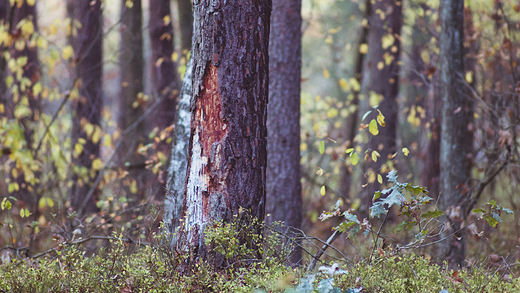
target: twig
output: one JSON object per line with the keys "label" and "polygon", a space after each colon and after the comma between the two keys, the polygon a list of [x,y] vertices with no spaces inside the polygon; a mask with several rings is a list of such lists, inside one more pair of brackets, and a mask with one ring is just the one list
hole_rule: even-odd
{"label": "twig", "polygon": [[310,271],[314,270],[315,267],[317,262],[322,255],[323,255],[325,251],[332,243],[334,241],[343,233],[338,230],[335,230],[334,232],[329,238],[321,249],[313,258],[310,264],[309,265],[309,269]]}

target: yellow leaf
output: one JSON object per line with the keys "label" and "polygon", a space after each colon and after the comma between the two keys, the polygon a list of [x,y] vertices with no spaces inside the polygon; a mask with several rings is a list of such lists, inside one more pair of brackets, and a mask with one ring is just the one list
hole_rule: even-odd
{"label": "yellow leaf", "polygon": [[101,137],[103,134],[99,126],[97,126],[96,125],[95,130],[92,136],[92,141],[95,145],[96,144],[100,141]]}
{"label": "yellow leaf", "polygon": [[385,120],[384,122],[385,117],[379,109],[376,110],[378,111],[377,122],[383,127],[387,126],[386,125]]}
{"label": "yellow leaf", "polygon": [[384,67],[384,63],[381,61],[377,63],[377,68],[378,70],[382,70]]}
{"label": "yellow leaf", "polygon": [[362,54],[366,54],[368,51],[368,45],[365,43],[364,43],[360,45],[359,48],[359,52]]}
{"label": "yellow leaf", "polygon": [[0,103],[0,114],[6,113],[5,112],[5,108],[4,104]]}
{"label": "yellow leaf", "polygon": [[360,84],[358,80],[354,78],[351,78],[349,81],[350,84],[355,92],[359,92],[361,88],[360,89]]}
{"label": "yellow leaf", "polygon": [[320,193],[323,197],[326,193],[326,189],[325,186],[322,186],[320,190]]}
{"label": "yellow leaf", "polygon": [[350,90],[350,85],[349,85],[347,80],[345,78],[341,78],[338,82],[338,83],[340,86],[342,90],[346,92]]}
{"label": "yellow leaf", "polygon": [[137,193],[138,189],[137,187],[137,183],[135,179],[133,179],[130,185],[130,192],[134,194]]}
{"label": "yellow leaf", "polygon": [[171,20],[170,15],[165,15],[163,18],[163,26],[166,26],[170,24],[171,22]]}
{"label": "yellow leaf", "polygon": [[395,40],[395,39],[392,34],[387,34],[383,36],[381,40],[382,44],[382,48],[386,50],[388,48],[394,44]]}
{"label": "yellow leaf", "polygon": [[379,132],[376,120],[374,119],[373,118],[369,124],[369,132],[373,135],[375,136],[379,134]]}
{"label": "yellow leaf", "polygon": [[34,29],[34,25],[31,20],[28,20],[24,21],[21,27],[21,31],[23,36],[28,37],[35,31]]}
{"label": "yellow leaf", "polygon": [[409,152],[409,151],[406,147],[402,149],[403,154],[406,156],[408,156]]}
{"label": "yellow leaf", "polygon": [[335,108],[331,108],[331,110],[330,108],[328,112],[327,110],[327,114],[328,118],[333,118],[337,116],[338,116],[338,110]]}
{"label": "yellow leaf", "polygon": [[178,58],[178,54],[177,52],[173,52],[171,57],[172,61],[177,62]]}
{"label": "yellow leaf", "polygon": [[83,149],[83,145],[79,143],[76,143],[74,149],[75,153],[78,155],[82,153]]}
{"label": "yellow leaf", "polygon": [[127,9],[131,9],[132,8],[134,4],[132,0],[126,0],[125,5],[125,6]]}
{"label": "yellow leaf", "polygon": [[383,181],[381,174],[378,174],[377,176],[377,180],[380,185],[381,183],[382,185]]}
{"label": "yellow leaf", "polygon": [[319,169],[316,173],[318,176],[322,176],[324,174],[324,170],[320,168]]}
{"label": "yellow leaf", "polygon": [[308,145],[306,143],[302,143],[300,146],[300,151],[302,151],[302,152],[307,150],[308,149]]}
{"label": "yellow leaf", "polygon": [[111,138],[112,137],[108,134],[105,134],[103,140],[103,145],[107,147],[111,147],[113,144]]}
{"label": "yellow leaf", "polygon": [[468,71],[467,73],[466,71],[465,78],[466,82],[471,84],[473,81],[473,73],[472,71]]}
{"label": "yellow leaf", "polygon": [[346,151],[347,154],[349,154],[353,152],[354,150],[354,148],[348,148]]}
{"label": "yellow leaf", "polygon": [[92,161],[92,168],[93,170],[98,171],[102,169],[103,167],[103,163],[100,158],[97,158]]}
{"label": "yellow leaf", "polygon": [[368,181],[366,182],[370,183],[374,183],[376,178],[376,177],[375,173],[370,173],[368,177]]}
{"label": "yellow leaf", "polygon": [[326,79],[330,78],[330,72],[326,69],[323,70],[323,75]]}
{"label": "yellow leaf", "polygon": [[73,48],[69,45],[68,45],[64,47],[62,51],[62,55],[63,59],[67,60],[71,58],[74,54]]}
{"label": "yellow leaf", "polygon": [[377,151],[372,151],[371,156],[372,160],[375,162],[377,162],[377,158],[381,156],[380,155]]}
{"label": "yellow leaf", "polygon": [[30,6],[34,6],[35,4],[35,0],[26,0],[26,3]]}
{"label": "yellow leaf", "polygon": [[351,153],[350,157],[351,159],[351,163],[352,165],[356,165],[358,162],[358,157],[357,153],[353,152],[355,153]]}

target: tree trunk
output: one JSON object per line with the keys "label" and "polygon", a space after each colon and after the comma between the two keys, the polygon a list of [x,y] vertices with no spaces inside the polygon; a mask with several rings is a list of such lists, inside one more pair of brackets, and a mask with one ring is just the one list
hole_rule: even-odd
{"label": "tree trunk", "polygon": [[191,50],[192,37],[193,33],[193,16],[192,5],[190,0],[177,0],[179,15],[179,19],[181,34],[181,48],[184,55],[186,52]]}
{"label": "tree trunk", "polygon": [[[383,165],[387,163],[390,155],[397,151],[396,139],[397,133],[397,115],[398,111],[397,98],[399,91],[399,69],[400,49],[401,45],[400,38],[402,23],[402,2],[394,0],[386,0],[382,1],[377,1],[372,4],[372,12],[369,24],[368,47],[369,45],[368,60],[369,78],[367,88],[368,97],[372,91],[384,99],[379,104],[378,108],[385,117],[386,127],[380,127],[380,133],[376,136],[371,135],[368,145],[368,149],[377,151],[381,156],[377,162],[371,162],[367,164],[367,171],[369,174],[373,172],[377,174],[381,173]],[[367,187],[367,193],[362,203],[362,209],[366,211],[371,204],[374,192],[380,189],[377,181]],[[387,46],[382,42],[383,38],[393,39],[393,42]],[[374,111],[369,117],[368,122],[378,114]],[[383,16],[379,13],[374,12],[384,12]],[[386,178],[383,173],[381,177]]]}
{"label": "tree trunk", "polygon": [[[192,113],[190,143],[185,192],[183,207],[184,222],[180,236],[180,249],[189,250],[194,259],[216,261],[209,254],[209,249],[204,242],[204,228],[215,220],[222,220],[229,222],[242,210],[251,217],[263,220],[265,207],[265,191],[267,159],[266,146],[267,140],[266,121],[268,86],[268,48],[271,5],[270,1],[258,1],[246,2],[234,0],[221,3],[217,2],[202,1],[194,3],[193,72],[192,83],[193,89],[190,107]],[[256,244],[247,244],[251,248],[256,248]],[[257,253],[250,258],[259,257]],[[259,226],[256,233],[261,233]],[[217,267],[222,264],[214,263]]]}
{"label": "tree trunk", "polygon": [[[348,148],[354,147],[354,138],[358,132],[359,120],[359,99],[360,91],[353,88],[353,98],[350,104],[356,107],[355,111],[349,114],[344,123],[345,135],[346,139],[349,141]],[[354,67],[354,77],[360,85],[362,84],[364,71],[366,53],[361,52],[361,46],[366,45],[369,31],[368,25],[364,25],[361,30],[358,43],[356,49],[356,57]],[[350,192],[353,172],[348,164],[342,164],[340,174],[341,172],[340,192],[343,197],[347,199],[351,199]],[[372,13],[371,4],[371,0],[365,0],[365,7],[364,18],[369,19]]]}
{"label": "tree trunk", "polygon": [[152,70],[153,92],[158,96],[165,97],[158,108],[157,112],[152,119],[151,125],[160,129],[164,129],[172,124],[174,120],[176,101],[175,102],[177,86],[176,82],[178,79],[175,64],[172,59],[172,55],[174,52],[174,34],[171,19],[170,0],[151,0],[150,5],[150,34],[152,50]]}
{"label": "tree trunk", "polygon": [[[187,170],[189,144],[190,138],[190,127],[191,121],[190,104],[192,88],[192,80],[193,62],[190,60],[187,65],[187,67],[183,81],[177,112],[175,119],[175,126],[173,135],[171,156],[168,171],[164,212],[163,220],[167,227],[168,232],[173,233],[178,226],[182,215],[182,207],[185,190],[186,168]],[[175,239],[171,245],[174,245]]]}
{"label": "tree trunk", "polygon": [[[136,108],[134,105],[138,99],[138,94],[143,92],[143,73],[144,69],[143,50],[142,27],[142,0],[133,0],[133,7],[126,7],[126,0],[121,0],[121,27],[120,34],[121,38],[120,51],[120,72],[121,80],[118,113],[118,127],[123,130],[128,127],[145,112],[140,102]],[[148,179],[147,173],[150,171],[145,169],[145,158],[136,152],[140,143],[146,144],[144,140],[146,136],[144,123],[140,123],[135,129],[131,136],[127,136],[124,140],[125,149],[118,153],[119,166],[126,169],[129,173],[122,181],[123,186],[121,196],[125,196],[129,198],[134,198],[135,203],[140,202],[148,191]],[[137,184],[137,196],[132,195],[130,187],[133,179]]]}
{"label": "tree trunk", "polygon": [[[269,72],[270,76],[269,95],[270,99],[268,108],[269,114],[267,120],[268,134],[268,151],[266,206],[266,213],[272,215],[267,219],[268,223],[281,220],[288,227],[301,228],[302,204],[300,174],[300,105],[301,71],[301,0],[274,0],[271,24]],[[301,261],[301,249],[297,248],[292,258],[293,265]]]}
{"label": "tree trunk", "polygon": [[463,231],[459,231],[464,218],[464,208],[461,204],[464,197],[468,195],[469,190],[466,186],[469,170],[466,163],[466,155],[467,147],[465,142],[468,136],[467,126],[468,118],[468,112],[465,107],[466,103],[464,79],[464,49],[463,45],[464,37],[464,0],[441,0],[439,16],[441,25],[440,44],[440,78],[442,94],[442,104],[441,163],[441,187],[440,208],[446,212],[445,220],[451,225],[441,236],[447,238],[440,244],[440,257],[448,260],[450,268],[464,265],[465,253],[465,240]]}
{"label": "tree trunk", "polygon": [[103,34],[102,27],[102,13],[100,0],[76,0],[73,4],[73,17],[81,23],[82,27],[78,29],[77,36],[72,39],[72,45],[75,54],[77,85],[80,97],[72,102],[73,120],[71,144],[73,148],[77,145],[84,145],[81,152],[73,151],[72,162],[72,179],[73,183],[70,196],[71,204],[74,209],[89,212],[98,210],[96,206],[96,196],[89,199],[85,197],[91,186],[92,181],[96,177],[98,172],[92,169],[92,161],[100,156],[100,143],[92,139],[92,135],[88,135],[82,126],[86,123],[92,124],[94,128],[100,127],[101,113],[103,105],[102,94],[102,38]]}

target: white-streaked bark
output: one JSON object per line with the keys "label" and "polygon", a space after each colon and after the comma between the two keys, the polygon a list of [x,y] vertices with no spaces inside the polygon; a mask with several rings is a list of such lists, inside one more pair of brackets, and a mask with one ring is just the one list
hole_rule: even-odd
{"label": "white-streaked bark", "polygon": [[[163,221],[165,222],[169,232],[174,232],[177,226],[182,213],[183,196],[184,192],[187,164],[190,133],[191,114],[189,105],[190,105],[192,83],[191,79],[192,75],[192,62],[189,60],[183,81],[181,92],[181,98],[178,104],[177,114],[175,120],[175,127],[172,144],[173,144],[169,168],[168,169],[167,192],[165,202]],[[174,245],[175,239],[173,239],[172,245]]]}

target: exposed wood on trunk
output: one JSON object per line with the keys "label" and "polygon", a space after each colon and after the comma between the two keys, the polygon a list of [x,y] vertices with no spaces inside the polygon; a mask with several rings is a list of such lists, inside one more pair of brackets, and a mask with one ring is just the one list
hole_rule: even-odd
{"label": "exposed wood on trunk", "polygon": [[[442,122],[441,145],[441,185],[440,208],[446,212],[444,219],[448,221],[449,227],[440,237],[448,237],[440,243],[440,258],[448,260],[450,268],[464,265],[465,255],[465,242],[464,231],[458,231],[462,224],[465,206],[461,206],[463,198],[468,196],[469,190],[466,185],[469,173],[466,162],[466,148],[468,113],[466,106],[465,87],[463,78],[465,73],[464,68],[464,13],[464,0],[441,0],[440,13],[441,30],[440,39],[440,80],[442,92]],[[450,235],[455,231],[455,235]]]}
{"label": "exposed wood on trunk", "polygon": [[[188,249],[195,259],[211,260],[208,249],[204,243],[204,228],[214,220],[230,221],[242,209],[251,216],[260,220],[264,219],[265,193],[265,171],[267,163],[266,144],[266,122],[268,83],[268,57],[269,25],[271,6],[270,2],[244,2],[236,0],[231,0],[225,3],[210,1],[194,2],[193,72],[193,89],[190,107],[192,114],[191,125],[190,148],[183,208],[184,222],[180,237],[180,249]],[[249,244],[250,248],[256,248],[255,244]]]}
{"label": "exposed wood on trunk", "polygon": [[103,105],[102,93],[102,13],[100,0],[75,0],[73,7],[73,17],[79,21],[82,25],[76,37],[71,40],[75,55],[76,77],[80,80],[77,84],[79,91],[79,99],[72,101],[73,121],[71,146],[73,146],[82,139],[86,141],[80,154],[75,153],[72,157],[72,178],[73,184],[70,195],[71,204],[76,210],[81,209],[87,212],[99,210],[95,205],[96,195],[87,202],[84,201],[86,195],[89,190],[91,183],[98,173],[92,169],[92,160],[100,156],[100,142],[94,142],[88,137],[82,127],[85,123],[89,123],[96,127],[100,127],[101,113]]}

